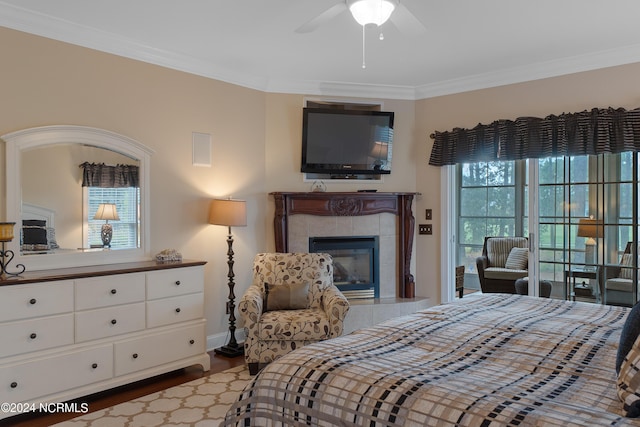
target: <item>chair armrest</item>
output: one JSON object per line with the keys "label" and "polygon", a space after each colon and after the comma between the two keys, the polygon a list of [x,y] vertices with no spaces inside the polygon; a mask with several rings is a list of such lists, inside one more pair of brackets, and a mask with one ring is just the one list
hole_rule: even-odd
{"label": "chair armrest", "polygon": [[484,269],[489,267],[489,264],[488,257],[483,255],[476,258],[476,265],[479,271],[481,268],[483,272],[484,270]]}
{"label": "chair armrest", "polygon": [[262,290],[259,286],[251,285],[243,295],[238,304],[238,311],[244,323],[244,327],[249,329],[258,322],[263,311],[263,299]]}
{"label": "chair armrest", "polygon": [[478,277],[481,285],[485,284],[484,283],[484,270],[489,267],[489,264],[488,257],[483,255],[476,258],[476,265]]}
{"label": "chair armrest", "polygon": [[476,264],[478,275],[482,277],[484,276],[484,270],[489,267],[489,263],[488,258],[487,256],[480,256],[476,258]]}
{"label": "chair armrest", "polygon": [[343,323],[350,306],[348,301],[335,285],[331,285],[325,289],[322,296],[323,306],[325,312],[330,322],[330,329],[329,334],[331,338],[342,335],[343,329]]}

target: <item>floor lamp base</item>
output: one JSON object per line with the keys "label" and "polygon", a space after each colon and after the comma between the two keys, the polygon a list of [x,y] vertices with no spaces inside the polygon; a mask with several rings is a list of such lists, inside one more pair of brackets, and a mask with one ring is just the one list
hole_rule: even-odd
{"label": "floor lamp base", "polygon": [[224,346],[214,349],[215,353],[227,357],[235,357],[240,356],[244,354],[244,347],[243,343],[240,343],[235,346],[232,346],[228,344]]}

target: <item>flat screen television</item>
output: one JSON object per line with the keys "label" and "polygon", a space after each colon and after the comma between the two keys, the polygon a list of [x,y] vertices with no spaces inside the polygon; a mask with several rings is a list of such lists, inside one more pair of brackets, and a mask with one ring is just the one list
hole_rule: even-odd
{"label": "flat screen television", "polygon": [[302,156],[301,172],[334,175],[389,174],[391,170],[394,112],[328,109],[322,108],[303,108]]}

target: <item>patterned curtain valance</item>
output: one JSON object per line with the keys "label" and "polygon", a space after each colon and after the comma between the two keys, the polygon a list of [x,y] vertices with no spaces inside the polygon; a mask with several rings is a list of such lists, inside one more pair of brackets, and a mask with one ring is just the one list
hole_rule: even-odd
{"label": "patterned curtain valance", "polygon": [[551,115],[544,118],[524,117],[513,120],[498,120],[486,125],[479,124],[472,129],[455,128],[451,131],[437,132],[431,135],[434,141],[429,164],[435,166],[452,165],[462,163],[510,160],[577,155],[587,155],[605,153],[618,153],[628,151],[640,151],[640,108],[630,110],[609,108],[557,115]]}
{"label": "patterned curtain valance", "polygon": [[139,167],[135,165],[128,165],[120,164],[113,166],[102,163],[95,163],[83,162],[80,166],[83,170],[83,178],[82,187],[89,187],[113,188],[134,187],[139,187]]}

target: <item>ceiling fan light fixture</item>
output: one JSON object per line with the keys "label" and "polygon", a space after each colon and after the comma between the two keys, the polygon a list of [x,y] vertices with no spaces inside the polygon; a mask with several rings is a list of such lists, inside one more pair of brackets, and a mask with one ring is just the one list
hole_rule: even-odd
{"label": "ceiling fan light fixture", "polygon": [[360,25],[365,26],[369,24],[375,24],[379,26],[386,22],[394,11],[396,2],[389,0],[357,0],[350,2],[349,9],[353,17]]}

